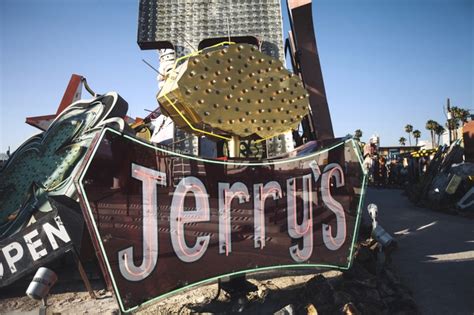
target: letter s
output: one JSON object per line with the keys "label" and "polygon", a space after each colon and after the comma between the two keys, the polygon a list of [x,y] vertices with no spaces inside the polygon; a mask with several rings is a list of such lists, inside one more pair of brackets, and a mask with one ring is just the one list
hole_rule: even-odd
{"label": "letter s", "polygon": [[339,249],[344,244],[346,237],[346,223],[345,214],[343,206],[332,197],[330,190],[330,181],[332,177],[334,177],[336,187],[340,187],[345,185],[344,174],[340,165],[336,163],[331,163],[325,167],[322,178],[321,187],[322,198],[324,203],[336,216],[336,220],[337,232],[335,237],[333,237],[331,225],[323,224],[323,240],[327,248],[334,251]]}

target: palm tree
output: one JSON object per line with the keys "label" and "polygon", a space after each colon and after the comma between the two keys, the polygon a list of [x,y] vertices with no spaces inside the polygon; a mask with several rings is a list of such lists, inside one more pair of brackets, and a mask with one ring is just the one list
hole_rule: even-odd
{"label": "palm tree", "polygon": [[355,130],[354,135],[354,139],[358,141],[360,141],[361,137],[362,137],[363,133],[360,129],[356,129],[358,130]]}
{"label": "palm tree", "polygon": [[454,139],[452,140],[457,140],[458,134],[457,129],[466,122],[470,116],[470,112],[469,110],[454,106],[450,107],[450,111],[452,114],[452,119],[448,120],[447,126],[451,133],[451,131],[453,131]]}
{"label": "palm tree", "polygon": [[411,134],[413,130],[413,126],[409,124],[408,123],[405,127],[405,132],[408,134],[409,138],[409,143],[411,147]]}
{"label": "palm tree", "polygon": [[421,131],[417,130],[415,130],[414,129],[413,134],[414,139],[415,137],[416,143],[415,145],[417,146],[418,144],[418,140],[421,136]]}
{"label": "palm tree", "polygon": [[440,124],[433,120],[428,120],[426,123],[426,124],[425,128],[430,131],[432,146],[433,149],[435,146],[435,132],[439,125]]}
{"label": "palm tree", "polygon": [[[452,140],[453,141],[457,139],[457,129],[459,126],[458,120],[457,119],[453,117],[453,118],[447,120],[446,126],[448,129],[450,133],[450,135],[453,135],[454,137]],[[451,136],[450,137],[451,140]]]}
{"label": "palm tree", "polygon": [[443,135],[445,131],[445,128],[442,126],[438,124],[435,130],[436,131],[434,131],[437,136],[437,146],[441,145],[440,144],[440,139],[441,135]]}
{"label": "palm tree", "polygon": [[467,122],[468,117],[469,119],[470,114],[469,110],[464,109],[459,107],[453,106],[452,108],[451,106],[451,111],[455,119],[463,123]]}
{"label": "palm tree", "polygon": [[400,137],[399,141],[400,145],[405,146],[406,142],[406,138],[404,137]]}

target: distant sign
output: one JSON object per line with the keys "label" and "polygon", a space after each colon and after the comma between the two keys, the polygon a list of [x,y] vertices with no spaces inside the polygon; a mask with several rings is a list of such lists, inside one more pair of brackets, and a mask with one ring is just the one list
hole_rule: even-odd
{"label": "distant sign", "polygon": [[30,272],[55,259],[72,248],[73,243],[58,213],[55,211],[46,214],[46,215],[33,224],[25,228],[8,238],[0,241],[0,287],[8,285]]}
{"label": "distant sign", "polygon": [[131,311],[139,305],[195,285],[233,274],[244,273],[280,268],[322,267],[345,269],[350,267],[365,185],[365,178],[358,149],[352,139],[336,141],[318,150],[308,148],[285,158],[255,162],[210,160],[183,155],[158,148],[107,128],[98,137],[76,181],[81,198],[84,214],[105,270],[110,278],[122,311]]}

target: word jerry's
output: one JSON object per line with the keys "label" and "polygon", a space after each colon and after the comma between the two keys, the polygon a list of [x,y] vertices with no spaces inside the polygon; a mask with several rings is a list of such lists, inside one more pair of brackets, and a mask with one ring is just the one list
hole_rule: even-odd
{"label": "word jerry's", "polygon": [[[331,226],[322,223],[322,235],[324,244],[329,250],[336,251],[343,245],[346,239],[346,219],[343,206],[332,197],[330,189],[331,181],[337,187],[345,186],[344,173],[340,165],[335,163],[327,165],[322,173],[316,162],[312,161],[310,165],[311,170],[309,174],[302,177],[302,187],[301,198],[303,202],[297,202],[297,195],[296,178],[290,178],[286,180],[287,221],[289,237],[296,240],[301,240],[302,248],[298,245],[294,245],[289,248],[289,253],[294,261],[300,263],[309,259],[313,251],[313,196],[314,192],[312,186],[321,178],[321,192],[322,202],[336,217],[336,230],[333,234]],[[209,196],[206,187],[202,181],[196,177],[189,176],[181,179],[173,193],[170,209],[170,235],[174,252],[181,261],[191,263],[200,259],[205,253],[209,244],[210,236],[197,236],[193,247],[188,246],[184,236],[185,223],[205,222],[210,220]],[[142,228],[143,238],[143,257],[142,262],[139,266],[135,265],[132,245],[118,252],[119,268],[123,277],[130,281],[140,281],[147,277],[155,268],[158,258],[158,185],[166,186],[166,173],[144,167],[136,164],[132,164],[132,177],[142,182],[143,224]],[[219,253],[228,256],[232,252],[231,233],[231,204],[235,197],[239,203],[250,202],[250,197],[248,186],[241,182],[230,183],[218,182]],[[254,248],[265,248],[265,200],[271,196],[274,200],[283,198],[282,186],[276,181],[270,181],[265,183],[257,183],[253,184],[254,232]],[[184,211],[184,200],[186,196],[193,195],[195,199],[195,209]],[[297,219],[297,210],[304,212],[300,224]]]}

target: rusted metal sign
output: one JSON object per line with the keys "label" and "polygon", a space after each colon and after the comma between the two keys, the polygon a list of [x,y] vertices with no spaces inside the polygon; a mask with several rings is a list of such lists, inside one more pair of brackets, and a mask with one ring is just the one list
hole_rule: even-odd
{"label": "rusted metal sign", "polygon": [[122,311],[129,311],[146,302],[225,276],[281,268],[349,268],[359,223],[360,210],[365,187],[365,174],[361,166],[360,153],[352,139],[334,140],[317,149],[310,144],[284,158],[254,162],[241,160],[231,161],[210,160],[183,155],[156,147],[106,127],[97,138],[84,161],[80,175],[75,180],[79,192],[85,218],[105,271],[110,279]]}

